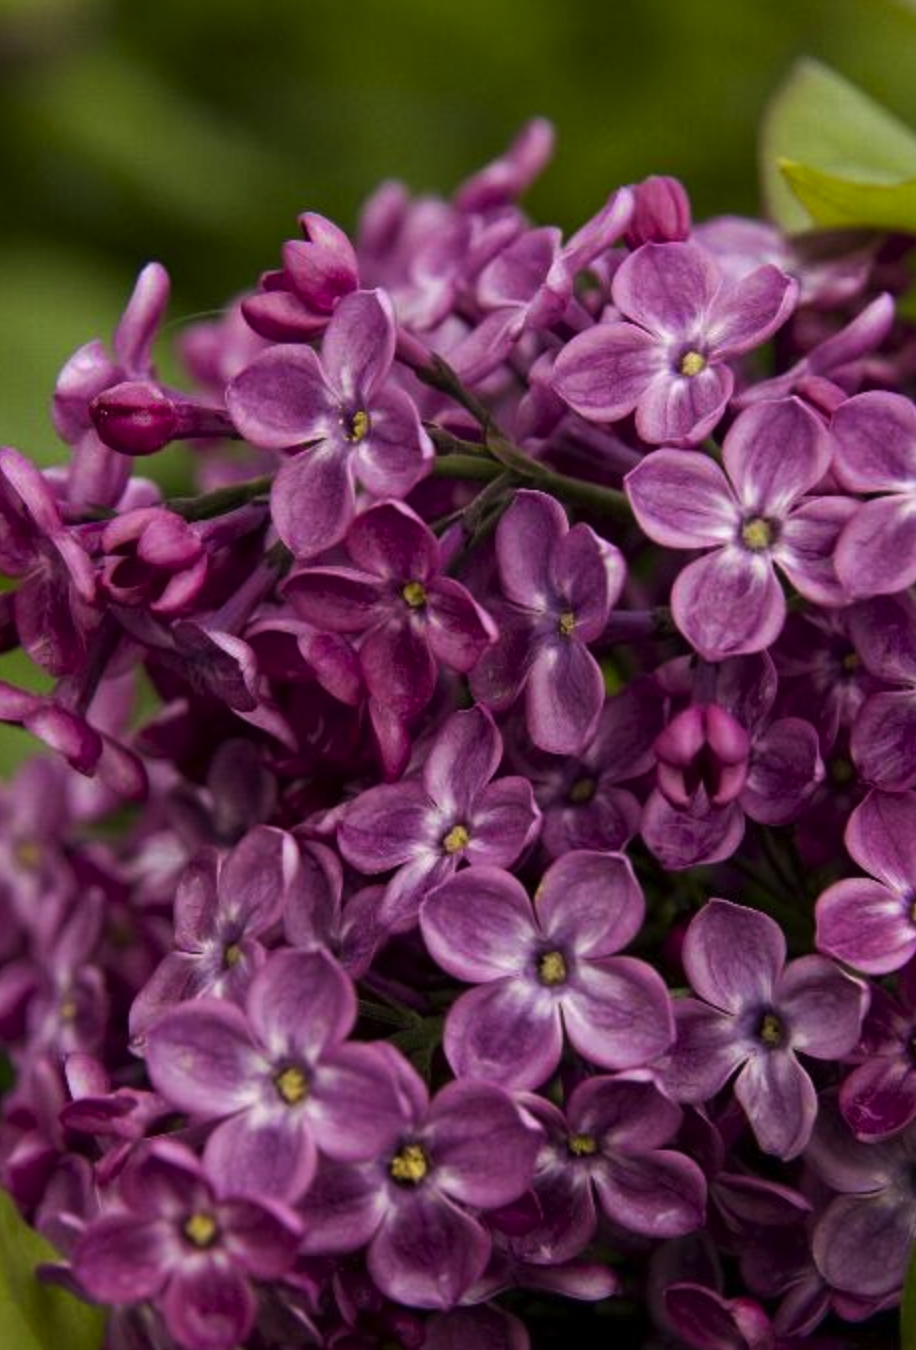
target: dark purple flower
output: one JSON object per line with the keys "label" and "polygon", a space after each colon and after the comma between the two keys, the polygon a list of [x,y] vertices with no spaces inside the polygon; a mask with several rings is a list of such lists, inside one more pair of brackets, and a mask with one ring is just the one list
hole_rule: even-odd
{"label": "dark purple flower", "polygon": [[231,1350],[247,1338],[255,1323],[257,1304],[251,1280],[275,1281],[293,1267],[300,1230],[295,1215],[263,1199],[237,1198],[213,1185],[213,1179],[188,1149],[169,1141],[153,1143],[121,1179],[119,1204],[88,1225],[78,1243],[73,1260],[75,1275],[89,1296],[104,1303],[118,1305],[153,1300],[163,1313],[169,1332],[184,1350]]}
{"label": "dark purple flower", "polygon": [[634,211],[626,232],[626,243],[634,250],[647,243],[683,242],[691,234],[691,208],[688,194],[679,180],[669,176],[652,175],[633,187]]}
{"label": "dark purple flower", "polygon": [[295,840],[283,831],[258,825],[222,861],[214,848],[203,849],[184,870],[175,896],[174,931],[176,950],[166,956],[133,1002],[130,1015],[130,1033],[133,1044],[141,1046],[146,1032],[158,1016],[176,1003],[210,994],[242,1003],[255,973],[268,954],[259,940],[277,923],[300,878],[300,859]]}
{"label": "dark purple flower", "polygon": [[529,1261],[554,1265],[578,1255],[596,1234],[598,1208],[619,1229],[657,1239],[681,1235],[702,1226],[707,1192],[701,1170],[695,1162],[667,1147],[681,1124],[682,1111],[663,1094],[647,1074],[636,1073],[588,1078],[574,1089],[563,1112],[544,1098],[529,1096],[520,1099],[546,1132],[532,1186],[541,1211],[540,1221],[512,1241],[515,1253]]}
{"label": "dark purple flower", "polygon": [[428,705],[434,691],[440,663],[465,675],[473,669],[483,652],[496,640],[497,632],[491,619],[460,583],[443,574],[439,543],[429,528],[408,508],[396,502],[384,502],[368,509],[351,525],[344,543],[354,567],[307,568],[292,575],[283,588],[296,613],[320,631],[360,636],[359,661],[369,694],[404,717],[412,717]]}
{"label": "dark purple flower", "polygon": [[207,575],[208,563],[206,548],[200,534],[177,515],[161,507],[146,507],[123,513],[105,527],[99,544],[104,555],[100,584],[107,596],[117,605],[147,605],[154,614],[170,617],[188,611],[197,599]]}
{"label": "dark purple flower", "polygon": [[875,790],[850,814],[845,835],[846,848],[856,863],[870,876],[840,880],[822,893],[816,907],[818,949],[869,974],[885,974],[902,968],[916,953],[916,793],[892,794]]}
{"label": "dark purple flower", "polygon": [[694,243],[647,243],[628,257],[616,271],[612,286],[614,304],[628,322],[601,323],[575,337],[560,353],[554,371],[554,388],[575,411],[590,421],[613,422],[636,410],[636,427],[643,440],[656,444],[664,442],[697,443],[713,430],[730,398],[735,380],[727,362],[763,344],[784,322],[796,304],[798,284],[771,265],[761,267],[735,284],[727,282],[712,257]]}
{"label": "dark purple flower", "polygon": [[540,749],[559,754],[578,754],[594,735],[605,697],[602,671],[587,646],[599,638],[624,585],[625,565],[621,553],[582,523],[570,528],[564,510],[556,500],[540,492],[519,491],[501,519],[496,534],[496,556],[505,605],[494,612],[501,633],[498,643],[483,656],[470,681],[476,699],[497,711],[506,710],[525,689],[527,726],[532,739]]}
{"label": "dark purple flower", "polygon": [[607,1069],[628,1069],[648,1064],[670,1047],[673,1029],[669,999],[662,978],[644,962],[616,955],[638,932],[644,916],[644,898],[624,856],[578,850],[567,854],[547,870],[532,904],[518,879],[496,867],[474,867],[436,888],[421,908],[422,935],[435,961],[452,975],[480,987],[463,994],[447,1013],[444,1048],[455,1073],[488,1078],[514,1088],[535,1088],[549,1079],[561,1060],[564,1030],[575,1050],[591,1063]]}
{"label": "dark purple flower", "polygon": [[348,978],[326,951],[318,950],[274,953],[254,977],[246,1001],[247,1016],[234,1004],[210,998],[196,999],[164,1014],[148,1031],[147,1064],[155,1089],[173,1105],[201,1120],[219,1120],[204,1149],[204,1161],[219,1184],[232,1192],[294,1200],[306,1191],[315,1173],[318,1149],[334,1158],[350,1160],[370,1157],[390,1134],[398,1106],[386,1059],[375,1046],[344,1043],[356,1020],[356,996]]}
{"label": "dark purple flower", "polygon": [[748,1298],[727,1299],[714,1291],[697,1284],[679,1283],[668,1286],[664,1293],[664,1307],[670,1326],[685,1344],[698,1350],[777,1350],[777,1341],[773,1325],[762,1307]]}
{"label": "dark purple flower", "polygon": [[313,557],[344,537],[356,511],[355,480],[376,496],[404,497],[429,470],[433,450],[411,399],[388,379],[394,358],[396,325],[391,303],[384,291],[355,291],[339,302],[325,333],[320,356],[306,345],[281,345],[267,349],[230,383],[226,391],[227,407],[241,435],[260,448],[298,451],[280,467],[271,494],[271,514],[280,536],[298,557]]}
{"label": "dark purple flower", "polygon": [[798,591],[818,605],[842,605],[846,597],[833,570],[832,555],[838,532],[858,507],[843,497],[805,498],[830,467],[831,449],[823,424],[795,398],[762,404],[742,413],[728,432],[723,445],[724,470],[702,453],[662,449],[649,455],[625,479],[626,490],[640,526],[655,542],[674,549],[713,550],[684,568],[671,591],[671,606],[677,626],[701,655],[711,661],[766,648],[780,635],[787,607],[774,568],[781,568]]}
{"label": "dark purple flower", "polygon": [[166,270],[156,262],[143,268],[114,334],[112,358],[98,339],[79,349],[64,366],[58,378],[52,409],[56,430],[74,452],[67,484],[68,499],[75,505],[114,506],[121,497],[132,469],[130,459],[112,451],[100,440],[90,417],[90,405],[103,391],[127,380],[148,380],[153,374],[151,350],[168,301],[170,285]]}
{"label": "dark purple flower", "polygon": [[824,1279],[837,1290],[867,1300],[898,1293],[904,1280],[916,1232],[916,1127],[911,1126],[884,1142],[858,1142],[835,1109],[823,1106],[805,1158],[820,1179],[839,1195],[828,1203],[814,1229],[812,1245],[815,1262]]}
{"label": "dark purple flower", "polygon": [[867,783],[889,791],[908,789],[916,782],[916,603],[909,591],[891,596],[877,596],[846,610],[850,634],[857,655],[871,680],[864,690],[868,695],[861,704],[851,728],[850,749],[859,777]]}
{"label": "dark purple flower", "polygon": [[430,745],[421,774],[398,783],[369,788],[345,808],[338,835],[341,852],[351,865],[370,875],[397,869],[387,886],[378,916],[380,924],[391,931],[414,927],[421,898],[464,863],[512,866],[536,835],[541,819],[528,781],[520,777],[504,777],[491,782],[502,757],[502,739],[489,712],[476,707],[451,715]]}
{"label": "dark purple flower", "polygon": [[785,1159],[799,1155],[806,1146],[817,1115],[817,1096],[810,1077],[797,1061],[796,1052],[831,1061],[851,1052],[857,1042],[868,999],[868,987],[819,956],[804,956],[785,965],[786,943],[780,928],[768,915],[715,898],[692,920],[683,943],[682,960],[692,988],[701,998],[675,1001],[677,1042],[659,1071],[660,1081],[677,1101],[703,1102],[715,1095],[740,1068],[734,1091],[763,1150]]}
{"label": "dark purple flower", "polygon": [[871,1002],[855,1057],[861,1061],[842,1084],[839,1101],[843,1117],[858,1138],[868,1141],[889,1137],[909,1125],[916,1117],[916,963],[911,962],[902,972],[896,1001],[878,983],[871,986]]}
{"label": "dark purple flower", "polygon": [[857,395],[841,404],[832,418],[831,432],[836,444],[834,471],[847,491],[864,494],[883,494],[861,504],[842,532],[836,550],[836,570],[850,597],[859,598],[902,591],[916,581],[916,411],[910,399],[895,393],[877,390]]}
{"label": "dark purple flower", "polygon": [[415,1071],[388,1046],[387,1057],[399,1088],[400,1118],[376,1157],[360,1166],[324,1162],[302,1205],[307,1229],[302,1250],[321,1254],[353,1251],[368,1243],[367,1267],[378,1288],[391,1299],[416,1307],[451,1308],[483,1273],[491,1252],[491,1237],[481,1221],[466,1211],[495,1209],[517,1200],[531,1183],[542,1132],[521,1113],[508,1094],[494,1084],[464,1080],[447,1084],[430,1103],[427,1089]]}

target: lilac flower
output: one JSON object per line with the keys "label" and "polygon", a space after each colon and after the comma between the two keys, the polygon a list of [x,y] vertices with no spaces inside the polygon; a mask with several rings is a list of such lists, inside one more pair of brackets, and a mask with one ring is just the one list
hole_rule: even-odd
{"label": "lilac flower", "polygon": [[813,1257],[824,1279],[836,1289],[866,1300],[897,1293],[903,1284],[916,1232],[916,1188],[916,1129],[911,1125],[892,1139],[881,1142],[858,1143],[834,1109],[823,1108],[805,1158],[819,1178],[839,1194],[827,1204],[816,1225],[813,1236]]}
{"label": "lilac flower", "polygon": [[177,1108],[201,1120],[220,1120],[205,1146],[204,1161],[221,1186],[238,1194],[252,1194],[295,1200],[306,1191],[314,1175],[318,1149],[332,1157],[350,1160],[370,1157],[390,1133],[398,1107],[385,1057],[373,1046],[344,1043],[356,1020],[356,1000],[352,985],[329,954],[319,950],[275,953],[261,968],[249,988],[245,1013],[232,1003],[210,998],[196,999],[164,1014],[148,1031],[147,1067],[156,1090]]}
{"label": "lilac flower", "polygon": [[0,570],[8,576],[22,579],[12,598],[12,613],[19,641],[35,662],[56,676],[76,671],[85,657],[88,623],[85,607],[94,600],[96,586],[93,565],[77,537],[64,525],[51,488],[38,469],[15,449],[0,447]]}
{"label": "lilac flower", "polygon": [[68,497],[74,505],[114,506],[121,496],[131,472],[131,460],[110,450],[99,438],[90,415],[90,404],[105,390],[127,380],[146,380],[152,376],[151,349],[168,301],[170,285],[167,273],[157,262],[143,268],[113,337],[113,359],[97,339],[80,348],[67,362],[58,378],[53,405],[54,425],[62,438],[75,452],[68,479]]}
{"label": "lilac flower", "polygon": [[714,1291],[697,1284],[683,1282],[669,1285],[664,1294],[664,1305],[669,1324],[683,1343],[698,1350],[777,1350],[777,1339],[770,1319],[760,1305],[748,1298],[727,1299]]}
{"label": "lilac flower", "polygon": [[916,793],[893,794],[875,790],[850,814],[845,835],[846,848],[856,863],[870,876],[840,880],[822,893],[816,907],[818,949],[869,974],[885,974],[901,968],[916,954],[916,904],[914,886],[916,875]]}
{"label": "lilac flower", "polygon": [[312,557],[343,538],[355,513],[355,478],[374,495],[404,497],[428,471],[433,449],[410,398],[388,380],[394,356],[396,325],[391,303],[383,291],[356,291],[339,302],[324,336],[320,356],[304,345],[276,345],[259,356],[226,387],[227,407],[240,433],[255,445],[268,449],[297,449],[297,453],[283,464],[274,481],[271,497],[272,518],[282,539],[298,557]]}
{"label": "lilac flower", "polygon": [[304,1253],[350,1252],[368,1243],[367,1265],[379,1290],[400,1303],[427,1308],[451,1308],[483,1273],[491,1252],[491,1237],[481,1221],[466,1210],[492,1210],[517,1200],[531,1183],[542,1132],[521,1113],[508,1094],[494,1084],[464,1080],[447,1084],[430,1103],[427,1089],[415,1071],[387,1046],[387,1057],[399,1088],[400,1117],[373,1160],[359,1165],[324,1162],[302,1205],[306,1226]]}
{"label": "lilac flower", "polygon": [[646,243],[684,242],[691,233],[691,208],[688,194],[679,180],[668,176],[652,175],[633,187],[634,203],[633,215],[626,231],[626,240],[629,247],[634,250]]}
{"label": "lilac flower", "polygon": [[278,921],[300,877],[299,853],[293,837],[280,830],[260,825],[247,834],[223,861],[213,848],[203,849],[184,870],[175,897],[174,922],[176,951],[168,953],[134,1001],[130,1015],[130,1035],[136,1047],[156,1018],[175,1003],[209,994],[242,1003],[254,975],[268,955],[260,940]]}
{"label": "lilac flower", "polygon": [[736,284],[727,282],[712,257],[693,243],[647,243],[628,257],[616,272],[612,286],[613,301],[627,322],[601,323],[572,339],[560,353],[554,370],[554,388],[574,410],[589,421],[613,422],[636,410],[636,428],[643,440],[655,444],[666,442],[697,443],[714,429],[731,395],[735,381],[727,362],[763,344],[785,321],[796,304],[798,284],[771,265],[762,266]]}
{"label": "lilac flower", "polygon": [[704,1102],[718,1092],[739,1068],[734,1090],[763,1151],[785,1159],[797,1156],[806,1148],[817,1114],[817,1098],[811,1079],[798,1062],[796,1052],[831,1061],[849,1053],[856,1044],[869,997],[866,986],[819,956],[806,956],[785,965],[786,943],[779,926],[767,915],[715,898],[692,920],[685,938],[681,957],[692,988],[701,998],[676,1001],[677,1042],[659,1071],[662,1084],[677,1101]]}
{"label": "lilac flower", "polygon": [[909,1126],[916,1116],[916,963],[910,962],[901,974],[896,1001],[878,983],[871,986],[871,1002],[855,1057],[859,1062],[842,1084],[839,1101],[842,1115],[857,1137],[866,1141],[886,1138]]}
{"label": "lilac flower", "polygon": [[331,221],[315,212],[305,212],[298,219],[303,239],[286,241],[282,250],[282,269],[262,275],[258,292],[243,299],[240,308],[247,322],[259,335],[278,343],[307,341],[325,329],[338,302],[358,287],[358,265],[355,252],[345,233]]}
{"label": "lilac flower", "polygon": [[575,1087],[563,1112],[542,1097],[526,1096],[521,1100],[546,1132],[532,1186],[542,1214],[538,1222],[514,1241],[515,1251],[529,1260],[554,1265],[579,1254],[595,1235],[599,1208],[617,1228],[656,1239],[689,1233],[702,1225],[707,1191],[701,1170],[694,1161],[666,1147],[673,1140],[682,1119],[682,1111],[664,1095],[647,1074],[637,1072],[609,1077],[596,1075]]}
{"label": "lilac flower", "polygon": [[476,699],[497,711],[506,710],[525,689],[527,725],[532,739],[540,749],[558,754],[579,754],[594,734],[604,699],[602,671],[586,645],[599,638],[624,585],[625,566],[621,553],[582,523],[570,529],[562,506],[541,492],[519,491],[497,526],[496,555],[505,605],[494,613],[501,631],[498,643],[482,657],[470,681]]}
{"label": "lilac flower", "polygon": [[529,783],[519,776],[492,780],[502,756],[502,740],[490,714],[476,707],[450,716],[432,742],[420,775],[364,791],[344,811],[337,838],[344,858],[366,875],[398,869],[388,883],[378,916],[380,924],[392,931],[413,927],[422,898],[464,863],[512,866],[536,835],[541,819]]}
{"label": "lilac flower", "polygon": [[185,612],[193,606],[206,579],[208,567],[207,553],[202,537],[177,515],[161,507],[145,507],[123,513],[105,527],[100,542],[104,557],[100,582],[102,588],[114,603],[121,605],[148,605],[153,614],[172,616]]}
{"label": "lilac flower", "polygon": [[396,502],[384,502],[365,511],[351,525],[344,543],[354,567],[307,568],[291,575],[283,590],[298,615],[318,629],[333,633],[363,635],[359,645],[360,664],[370,696],[408,718],[420,712],[432,699],[440,663],[466,675],[497,637],[495,624],[460,583],[443,574],[439,544],[430,529],[409,509]]}
{"label": "lilac flower", "polygon": [[255,1324],[257,1303],[251,1280],[278,1280],[294,1264],[300,1225],[293,1214],[267,1201],[237,1198],[214,1186],[212,1178],[189,1150],[168,1140],[152,1144],[121,1180],[120,1204],[89,1224],[77,1245],[73,1262],[76,1276],[88,1295],[101,1302],[118,1305],[152,1299],[163,1313],[169,1333],[184,1350],[231,1350],[247,1338]]}
{"label": "lilac flower", "polygon": [[626,476],[625,487],[640,526],[652,540],[669,548],[713,550],[683,569],[670,593],[676,625],[701,655],[711,661],[766,648],[780,635],[787,609],[774,567],[779,566],[798,590],[817,605],[841,605],[846,598],[830,561],[839,531],[858,507],[843,497],[823,497],[803,500],[830,466],[830,445],[820,420],[795,398],[759,405],[739,415],[722,445],[725,471],[701,453],[662,449],[649,455]]}
{"label": "lilac flower", "polygon": [[878,596],[851,607],[847,612],[848,626],[857,657],[863,667],[863,691],[867,695],[859,708],[851,729],[850,750],[860,778],[871,785],[890,791],[908,789],[916,780],[916,603],[909,592],[891,596]]}
{"label": "lilac flower", "polygon": [[495,867],[475,867],[445,882],[428,897],[421,910],[421,929],[429,951],[441,967],[458,978],[481,986],[462,995],[447,1014],[444,1039],[445,1052],[456,1074],[483,1077],[513,1088],[535,1088],[549,1079],[561,1061],[564,1029],[574,1049],[591,1063],[607,1069],[628,1069],[648,1064],[670,1047],[673,1024],[667,992],[659,975],[645,963],[615,954],[638,933],[644,914],[644,898],[624,856],[575,850],[553,864],[542,879],[533,907],[518,879]]}

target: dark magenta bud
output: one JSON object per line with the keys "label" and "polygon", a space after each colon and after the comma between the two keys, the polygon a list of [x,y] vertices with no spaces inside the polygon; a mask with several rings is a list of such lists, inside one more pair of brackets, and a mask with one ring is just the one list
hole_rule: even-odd
{"label": "dark magenta bud", "polygon": [[700,789],[704,789],[709,802],[716,806],[725,806],[739,795],[747,778],[750,743],[746,731],[727,711],[715,704],[703,706],[694,705],[676,716],[659,736],[654,746],[658,761],[658,786],[667,799],[677,807],[686,808],[691,805]]}
{"label": "dark magenta bud", "polygon": [[141,456],[156,453],[175,439],[179,424],[179,416],[175,403],[154,384],[146,381],[126,381],[103,391],[90,403],[90,416],[98,436],[108,447],[123,454]]}
{"label": "dark magenta bud", "polygon": [[651,176],[634,188],[635,207],[626,236],[628,245],[634,249],[646,243],[678,242],[688,239],[691,227],[691,209],[687,192],[677,179],[665,176]]}

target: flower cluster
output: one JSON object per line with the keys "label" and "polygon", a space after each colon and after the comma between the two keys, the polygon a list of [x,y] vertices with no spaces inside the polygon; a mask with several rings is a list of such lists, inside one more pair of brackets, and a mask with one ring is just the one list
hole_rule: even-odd
{"label": "flower cluster", "polygon": [[[145,267],[112,340],[84,345],[61,371],[52,412],[70,461],[44,473],[14,448],[0,451],[0,636],[45,672],[38,691],[0,682],[0,720],[25,727],[46,746],[0,794],[0,1031],[13,1079],[0,1104],[0,1182],[61,1253],[53,1278],[109,1310],[109,1350],[294,1350],[525,1350],[545,1318],[565,1344],[590,1343],[588,1321],[609,1311],[625,1345],[734,1350],[870,1344],[894,1319],[916,1230],[916,502],[916,334],[894,308],[906,281],[906,240],[834,236],[789,242],[767,224],[728,217],[694,226],[684,187],[664,177],[618,188],[572,236],[530,223],[517,201],[550,156],[552,130],[538,121],[446,202],[386,183],[365,206],[355,239],[312,211],[271,269],[220,317],[183,331],[184,389],[160,381],[151,355],[170,289],[162,266]],[[167,501],[140,461],[185,440],[195,490]]]}

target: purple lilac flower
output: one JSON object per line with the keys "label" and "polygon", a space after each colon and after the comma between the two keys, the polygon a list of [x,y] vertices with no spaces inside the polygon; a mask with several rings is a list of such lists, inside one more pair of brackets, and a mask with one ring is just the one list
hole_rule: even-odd
{"label": "purple lilac flower", "polygon": [[916,953],[916,794],[909,792],[894,794],[875,790],[850,814],[845,835],[846,848],[855,862],[870,876],[840,880],[822,893],[816,907],[818,949],[869,974],[885,974],[902,968]]}
{"label": "purple lilac flower", "polygon": [[579,1254],[596,1235],[599,1209],[612,1224],[628,1232],[658,1239],[682,1235],[703,1225],[707,1187],[696,1162],[669,1148],[681,1122],[682,1110],[666,1097],[649,1075],[639,1071],[614,1077],[596,1076],[583,1081],[574,1089],[563,1111],[541,1097],[527,1096],[520,1099],[546,1132],[532,1186],[542,1214],[538,1222],[515,1240],[515,1250],[531,1261],[553,1265]]}
{"label": "purple lilac flower", "polygon": [[604,699],[604,683],[601,669],[587,647],[600,637],[623,586],[626,568],[621,553],[582,523],[570,528],[564,510],[556,500],[540,492],[519,491],[501,519],[496,534],[496,557],[505,604],[494,612],[500,631],[499,642],[482,657],[471,678],[471,688],[478,701],[499,712],[508,708],[524,690],[527,725],[536,747],[555,754],[578,754],[594,736]]}
{"label": "purple lilac flower", "polygon": [[377,1047],[345,1042],[356,1020],[356,993],[342,970],[326,952],[319,950],[274,953],[253,978],[244,1011],[229,1002],[211,998],[196,999],[164,1014],[148,1031],[147,1067],[155,1089],[170,1103],[200,1120],[220,1121],[206,1143],[203,1160],[220,1185],[234,1192],[295,1200],[307,1190],[316,1169],[318,1149],[332,1157],[350,1160],[370,1157],[390,1133],[399,1108],[386,1059]]}
{"label": "purple lilac flower", "polygon": [[352,245],[344,232],[331,221],[317,213],[305,212],[298,218],[303,240],[289,240],[282,246],[282,269],[262,274],[258,292],[241,300],[241,311],[250,327],[263,337],[279,343],[307,341],[324,330],[341,299],[356,289],[359,283],[357,258]]}
{"label": "purple lilac flower", "polygon": [[866,1300],[899,1292],[904,1279],[916,1231],[916,1129],[911,1125],[891,1139],[880,1142],[858,1142],[833,1107],[826,1103],[822,1109],[805,1159],[820,1179],[838,1195],[827,1204],[816,1225],[813,1236],[813,1257],[824,1278],[833,1288]]}
{"label": "purple lilac flower", "polygon": [[629,1069],[647,1064],[668,1049],[672,1038],[671,1008],[663,981],[649,965],[617,954],[638,932],[644,917],[644,899],[627,860],[621,855],[573,850],[548,868],[532,904],[518,879],[496,867],[475,867],[447,881],[429,896],[421,910],[421,930],[430,953],[445,971],[479,987],[462,994],[447,1015],[444,1038],[445,1052],[456,1074],[488,1078],[514,1088],[536,1088],[550,1078],[561,1061],[564,1030],[575,1050],[591,1063],[607,1069]]}
{"label": "purple lilac flower", "polygon": [[168,302],[170,285],[166,270],[156,262],[143,268],[113,336],[113,358],[97,339],[80,348],[64,366],[58,378],[52,410],[55,426],[62,439],[74,449],[67,485],[68,500],[75,505],[113,506],[119,501],[132,470],[131,460],[110,450],[98,437],[90,415],[91,403],[104,391],[127,380],[146,380],[154,374],[151,359],[152,346]]}
{"label": "purple lilac flower", "polygon": [[889,791],[908,789],[916,782],[916,603],[909,592],[891,596],[876,596],[847,610],[849,630],[857,655],[871,680],[866,688],[868,694],[858,711],[851,730],[850,749],[859,776],[864,782]]}
{"label": "purple lilac flower", "polygon": [[88,623],[85,607],[94,600],[96,587],[93,565],[80,542],[63,523],[51,488],[37,468],[17,451],[6,446],[0,449],[0,569],[6,576],[22,579],[12,598],[12,613],[19,642],[36,663],[55,676],[77,671],[85,657]]}
{"label": "purple lilac flower", "polygon": [[280,467],[271,492],[271,515],[282,539],[298,557],[312,557],[344,538],[356,511],[355,480],[376,496],[404,497],[429,470],[433,450],[411,399],[389,379],[395,351],[396,324],[391,304],[384,291],[355,291],[339,302],[325,333],[320,356],[307,346],[279,344],[267,350],[231,381],[226,390],[227,407],[241,435],[261,448],[297,451]]}
{"label": "purple lilac flower", "polygon": [[440,663],[465,675],[473,669],[483,652],[496,641],[497,631],[491,619],[461,584],[444,574],[439,544],[431,530],[408,508],[396,502],[384,502],[368,509],[353,522],[344,541],[353,567],[306,568],[291,575],[283,590],[297,614],[320,631],[359,636],[359,662],[370,696],[407,719],[420,712],[432,700]]}
{"label": "purple lilac flower", "polygon": [[868,1000],[867,986],[819,956],[804,956],[785,965],[786,945],[781,929],[768,915],[715,898],[691,922],[683,944],[682,961],[697,999],[689,998],[674,1002],[678,1041],[660,1070],[660,1081],[677,1101],[706,1102],[740,1069],[734,1090],[763,1151],[785,1159],[795,1157],[806,1148],[817,1114],[817,1097],[811,1078],[798,1062],[796,1051],[817,1059],[834,1060],[849,1053],[857,1043]]}
{"label": "purple lilac flower", "polygon": [[138,1047],[155,1019],[174,1004],[208,994],[242,1003],[255,973],[268,955],[260,940],[276,925],[300,878],[299,854],[294,838],[280,830],[260,825],[247,834],[224,860],[213,848],[204,849],[189,863],[179,882],[175,898],[174,935],[176,949],[164,958],[132,1004],[129,1024],[132,1043]]}
{"label": "purple lilac flower", "polygon": [[777,1350],[777,1341],[771,1321],[762,1307],[754,1301],[745,1297],[729,1299],[701,1285],[684,1282],[670,1285],[664,1292],[664,1307],[669,1324],[683,1343],[698,1350]]}
{"label": "purple lilac flower", "polygon": [[626,258],[615,274],[611,289],[614,303],[626,322],[601,323],[572,339],[559,354],[554,371],[554,388],[575,411],[590,421],[613,422],[636,410],[636,429],[643,440],[655,444],[666,442],[697,443],[711,432],[721,417],[735,384],[728,362],[762,345],[785,321],[796,304],[798,284],[770,264],[759,268],[736,284],[727,282],[713,258],[693,242],[648,243]]}
{"label": "purple lilac flower", "polygon": [[857,1137],[866,1141],[886,1138],[909,1126],[916,1117],[916,964],[911,961],[901,973],[896,1000],[876,982],[871,989],[871,1002],[855,1057],[859,1062],[842,1084],[839,1100],[842,1115]]}
{"label": "purple lilac flower", "polygon": [[359,1165],[324,1162],[302,1205],[306,1225],[303,1252],[330,1253],[353,1251],[368,1243],[367,1264],[374,1282],[386,1296],[414,1307],[445,1308],[453,1306],[484,1272],[491,1250],[491,1237],[481,1221],[466,1210],[493,1210],[517,1200],[530,1185],[542,1133],[502,1089],[493,1084],[462,1080],[445,1085],[430,1104],[427,1089],[415,1071],[389,1047],[384,1047],[398,1085],[399,1117],[373,1160]]}
{"label": "purple lilac flower", "polygon": [[682,183],[671,176],[652,175],[633,187],[634,211],[626,232],[626,240],[629,247],[634,250],[646,243],[684,242],[691,233],[691,209],[689,197]]}
{"label": "purple lilac flower", "polygon": [[801,235],[789,240],[772,224],[751,218],[727,215],[703,221],[695,227],[692,238],[714,257],[730,282],[737,282],[753,272],[765,261],[794,277],[799,283],[799,304],[831,308],[856,300],[864,290],[874,261],[875,247],[873,240],[851,249],[844,231],[822,232],[814,238]]}
{"label": "purple lilac flower", "polygon": [[256,1320],[257,1302],[251,1280],[276,1280],[290,1270],[295,1260],[300,1228],[296,1216],[265,1199],[238,1198],[220,1188],[191,1151],[169,1140],[153,1143],[121,1179],[118,1204],[89,1224],[77,1245],[73,1260],[75,1275],[90,1297],[117,1306],[153,1299],[164,1317],[169,1333],[184,1350],[231,1350],[247,1338]]}
{"label": "purple lilac flower", "polygon": [[839,531],[859,507],[843,497],[805,498],[830,468],[831,447],[822,423],[795,398],[759,405],[739,415],[722,444],[725,471],[701,453],[662,449],[650,454],[626,476],[625,487],[640,526],[653,541],[673,549],[712,550],[682,570],[671,592],[672,613],[680,630],[702,656],[711,661],[766,648],[780,635],[787,608],[775,569],[778,565],[802,594],[818,605],[843,605],[846,596],[833,570],[832,554]]}
{"label": "purple lilac flower", "polygon": [[342,854],[351,865],[370,875],[397,869],[386,888],[378,915],[379,923],[390,931],[414,927],[420,902],[426,894],[465,863],[512,866],[538,833],[540,818],[529,781],[518,776],[493,779],[502,757],[502,739],[489,713],[478,707],[452,714],[430,745],[421,773],[394,784],[369,788],[345,808],[337,836]]}
{"label": "purple lilac flower", "polygon": [[194,605],[206,579],[208,567],[207,552],[201,536],[177,515],[161,507],[145,507],[123,513],[105,527],[100,542],[104,557],[100,579],[101,588],[117,605],[148,605],[152,613],[167,616],[184,613]]}

